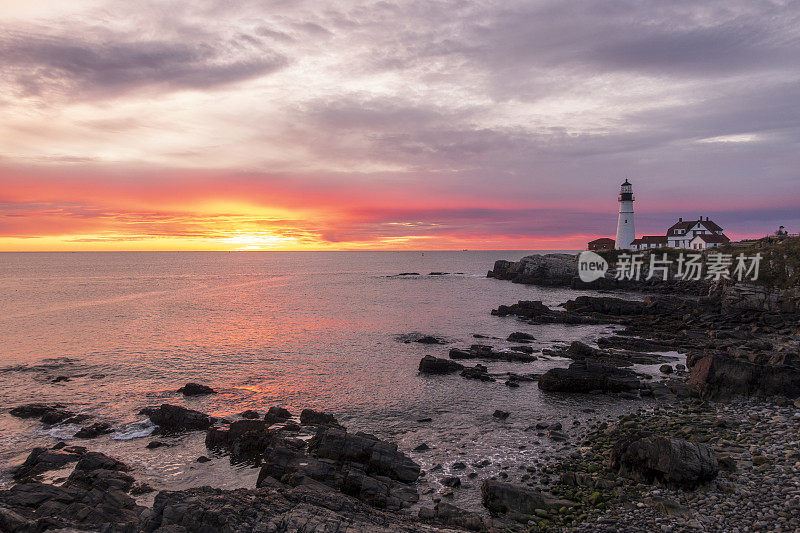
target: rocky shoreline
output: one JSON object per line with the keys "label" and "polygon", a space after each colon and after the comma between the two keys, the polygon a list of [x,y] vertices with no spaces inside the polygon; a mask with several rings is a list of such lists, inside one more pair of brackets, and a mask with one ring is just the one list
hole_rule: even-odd
{"label": "rocky shoreline", "polygon": [[[0,492],[0,530],[31,532],[64,529],[119,532],[282,531],[542,531],[567,529],[581,531],[796,531],[800,526],[800,309],[793,287],[776,289],[728,283],[687,287],[650,283],[635,288],[652,294],[635,301],[607,295],[579,296],[554,309],[540,302],[518,301],[490,311],[501,320],[519,320],[519,331],[499,340],[477,335],[475,345],[441,348],[446,342],[430,335],[397,340],[428,345],[433,353],[419,361],[419,374],[443,376],[456,387],[460,379],[476,380],[481,388],[500,380],[511,389],[523,386],[539,387],[543,394],[576,398],[588,407],[599,394],[621,402],[653,401],[655,408],[641,409],[612,421],[595,420],[585,428],[569,428],[582,437],[561,456],[484,476],[481,464],[453,463],[451,472],[426,471],[395,444],[362,432],[350,432],[331,414],[307,409],[295,414],[275,405],[264,413],[248,411],[238,420],[221,420],[178,405],[164,404],[141,409],[163,435],[204,432],[208,454],[259,469],[255,487],[232,490],[209,487],[157,492],[151,506],[137,505],[137,496],[154,490],[138,479],[125,460],[90,450],[90,441],[110,429],[77,415],[64,405],[32,404],[14,407],[10,414],[48,424],[68,421],[83,423],[81,446],[64,443],[32,450],[26,461],[12,470],[16,485]],[[489,276],[524,283],[580,288],[566,255],[559,254],[496,264]],[[525,328],[536,324],[616,325],[614,334],[599,337],[594,345],[579,342],[543,349],[530,346],[536,340]],[[568,359],[568,365],[541,372],[495,372],[495,364]],[[557,442],[570,439],[560,420],[531,422],[530,433]],[[482,509],[459,508],[449,499],[468,485],[479,487]],[[191,382],[180,390],[185,395],[214,394],[213,389]],[[440,490],[422,489],[423,481],[434,478]],[[493,418],[503,421],[511,414],[498,408]],[[658,378],[640,369],[654,366],[660,370]],[[597,288],[624,288],[601,282]],[[495,340],[509,345],[497,350]],[[164,445],[156,439],[146,447]]]}

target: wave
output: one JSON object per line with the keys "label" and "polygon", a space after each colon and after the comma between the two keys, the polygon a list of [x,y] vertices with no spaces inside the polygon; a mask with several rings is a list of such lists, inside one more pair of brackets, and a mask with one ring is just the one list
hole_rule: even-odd
{"label": "wave", "polygon": [[153,433],[153,431],[158,427],[149,420],[146,420],[130,423],[115,431],[111,435],[112,440],[124,441],[146,437]]}

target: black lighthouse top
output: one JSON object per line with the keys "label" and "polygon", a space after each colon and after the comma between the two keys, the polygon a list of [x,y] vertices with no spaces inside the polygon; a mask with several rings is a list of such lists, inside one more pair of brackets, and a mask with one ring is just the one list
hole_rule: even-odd
{"label": "black lighthouse top", "polygon": [[625,182],[621,185],[619,198],[618,199],[620,202],[625,201],[635,201],[632,192],[632,184],[625,178]]}

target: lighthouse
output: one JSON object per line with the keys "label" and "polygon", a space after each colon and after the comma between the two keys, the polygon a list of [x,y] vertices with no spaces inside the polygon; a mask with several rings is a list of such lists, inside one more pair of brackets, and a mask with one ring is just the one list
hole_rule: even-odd
{"label": "lighthouse", "polygon": [[621,185],[620,192],[618,199],[619,203],[619,214],[615,245],[616,249],[630,249],[631,243],[635,238],[633,201],[634,202],[631,183],[627,180]]}

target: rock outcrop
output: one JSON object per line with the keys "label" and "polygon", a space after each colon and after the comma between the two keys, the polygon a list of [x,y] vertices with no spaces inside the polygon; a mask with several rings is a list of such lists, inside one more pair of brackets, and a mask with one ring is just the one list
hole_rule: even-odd
{"label": "rock outcrop", "polygon": [[534,488],[491,479],[487,479],[481,486],[481,493],[484,506],[495,516],[505,516],[511,519],[525,522],[537,516],[537,510],[558,509],[565,506],[570,507],[576,503],[564,500],[542,492]]}
{"label": "rock outcrop", "polygon": [[462,370],[464,367],[460,364],[448,359],[433,357],[435,356],[427,355],[421,359],[418,371],[423,374],[448,374]]}
{"label": "rock outcrop", "polygon": [[185,396],[192,396],[212,394],[216,394],[215,390],[209,386],[196,383],[187,383],[176,392],[182,393]]}
{"label": "rock outcrop", "polygon": [[634,435],[618,443],[612,451],[609,468],[624,476],[643,482],[650,483],[657,481],[670,485],[687,488],[693,488],[716,477],[719,469],[717,459],[710,447],[701,443],[694,443],[681,439],[659,435]]}
{"label": "rock outcrop", "polygon": [[128,493],[134,480],[125,472],[129,469],[124,464],[99,452],[87,452],[82,454],[73,472],[61,486],[35,482],[24,482],[0,492],[0,524],[4,530],[25,533],[52,529],[136,532],[139,524],[139,514],[145,509],[138,506]]}
{"label": "rock outcrop", "polygon": [[538,385],[541,390],[551,392],[562,392],[587,393],[592,391],[615,392],[633,391],[640,389],[640,383],[635,373],[629,370],[584,360],[574,362],[567,368],[556,368],[548,370],[539,379]]}
{"label": "rock outcrop", "polygon": [[153,423],[157,425],[164,431],[175,431],[204,430],[210,427],[213,423],[214,419],[206,414],[183,407],[167,404],[163,404],[158,407],[148,407],[140,411],[140,414],[148,416]]}
{"label": "rock outcrop", "polygon": [[517,262],[502,260],[496,261],[493,268],[486,276],[498,279],[510,280],[516,283],[533,284],[544,286],[569,286],[577,275],[577,267],[576,256],[569,254],[546,254],[526,256]]}

